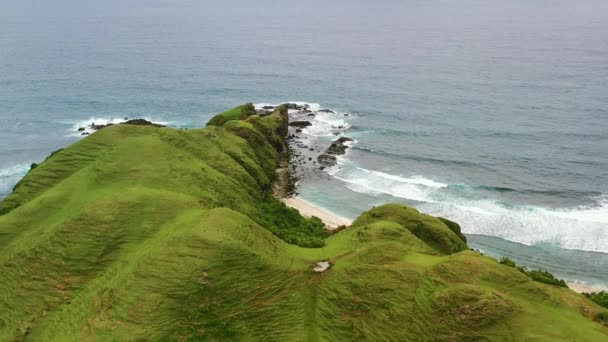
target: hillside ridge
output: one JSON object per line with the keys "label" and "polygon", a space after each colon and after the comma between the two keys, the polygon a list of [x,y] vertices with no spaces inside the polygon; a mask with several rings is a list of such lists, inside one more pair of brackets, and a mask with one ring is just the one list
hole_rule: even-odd
{"label": "hillside ridge", "polygon": [[[125,125],[108,126],[54,154],[31,170],[0,205],[0,324],[0,341],[160,340],[257,340],[305,341],[384,340],[439,341],[472,340],[560,340],[602,341],[608,339],[608,329],[600,320],[605,309],[569,289],[540,283],[514,268],[470,250],[456,222],[427,215],[402,204],[385,204],[361,214],[351,226],[336,233],[327,232],[319,218],[305,218],[273,196],[283,191],[288,147],[285,142],[288,124],[288,106],[280,106],[261,116],[248,103],[217,115],[202,129]],[[328,267],[317,273],[319,262]]]}

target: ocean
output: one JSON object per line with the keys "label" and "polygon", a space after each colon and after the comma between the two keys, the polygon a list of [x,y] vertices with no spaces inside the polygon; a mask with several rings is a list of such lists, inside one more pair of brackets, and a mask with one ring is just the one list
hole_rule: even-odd
{"label": "ocean", "polygon": [[560,0],[365,1],[361,0],[263,1],[57,1],[46,3],[30,0],[0,2],[0,198],[7,195],[33,162],[39,162],[55,150],[81,139],[80,127],[140,117],[180,128],[201,127],[215,113],[245,102],[262,103],[304,102],[336,112],[319,114],[302,134],[319,146],[327,146],[338,134],[355,140],[337,165],[300,179],[298,190],[300,197],[350,219],[368,208],[388,202],[405,202],[428,214],[444,216],[461,224],[471,246],[495,257],[508,256],[529,267],[541,267],[569,280],[608,288],[608,2],[601,0],[566,1]]}

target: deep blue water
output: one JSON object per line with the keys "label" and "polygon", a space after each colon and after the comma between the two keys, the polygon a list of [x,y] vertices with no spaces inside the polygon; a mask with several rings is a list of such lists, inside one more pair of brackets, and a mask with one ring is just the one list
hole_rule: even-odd
{"label": "deep blue water", "polygon": [[[499,255],[543,252],[542,263],[531,258],[521,261],[551,269],[569,278],[608,285],[608,274],[585,275],[577,261],[587,260],[587,265],[606,265],[608,249],[608,2],[601,0],[567,1],[563,0],[361,1],[191,1],[12,1],[0,0],[0,196],[5,196],[33,162],[40,161],[52,151],[80,139],[75,129],[87,123],[142,116],[178,127],[199,127],[214,113],[243,102],[274,103],[296,100],[317,103],[340,112],[326,122],[342,122],[350,127],[345,134],[358,140],[339,166],[323,176],[302,181],[300,191],[303,197],[351,218],[372,205],[397,200],[458,221],[471,237],[471,244]],[[332,136],[323,130],[311,133],[328,142]],[[576,261],[560,273],[565,260]]]}

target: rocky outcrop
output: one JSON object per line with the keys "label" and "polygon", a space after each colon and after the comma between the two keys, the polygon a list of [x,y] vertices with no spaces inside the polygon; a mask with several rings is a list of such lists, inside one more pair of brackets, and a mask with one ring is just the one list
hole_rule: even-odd
{"label": "rocky outcrop", "polygon": [[289,123],[289,126],[302,128],[313,125],[312,124],[312,123],[308,121],[294,121]]}
{"label": "rocky outcrop", "polygon": [[[159,124],[143,119],[139,118],[140,119],[134,119],[128,120],[124,122],[119,123],[119,125],[128,125],[145,126],[162,127],[166,126]],[[87,127],[95,131],[111,126],[115,125],[113,123],[103,124],[96,124],[93,122]],[[76,130],[83,135],[87,135],[90,133],[86,131],[86,127],[81,127]]]}
{"label": "rocky outcrop", "polygon": [[337,159],[335,156],[325,153],[320,155],[319,155],[317,159],[320,164],[324,167],[329,167],[333,166],[337,164]]}
{"label": "rocky outcrop", "polygon": [[352,139],[347,137],[340,137],[340,138],[333,142],[327,150],[326,153],[332,155],[341,155],[345,153],[349,146],[348,147],[347,143],[352,141]]}
{"label": "rocky outcrop", "polygon": [[353,139],[346,137],[341,137],[334,141],[326,151],[322,154],[317,157],[318,161],[323,167],[328,167],[336,165],[337,161],[336,155],[340,155],[344,154],[349,147],[347,143],[353,141]]}

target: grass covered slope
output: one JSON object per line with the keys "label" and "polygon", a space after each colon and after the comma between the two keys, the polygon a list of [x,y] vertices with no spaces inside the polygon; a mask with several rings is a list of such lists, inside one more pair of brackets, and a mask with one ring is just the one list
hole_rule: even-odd
{"label": "grass covered slope", "polygon": [[[414,340],[544,340],[569,339],[599,341],[608,338],[608,329],[594,321],[604,309],[572,291],[535,282],[517,270],[467,250],[466,244],[455,222],[424,215],[401,205],[381,206],[361,215],[353,226],[327,238],[318,219],[305,219],[269,195],[276,168],[287,151],[283,140],[287,127],[286,107],[279,107],[273,114],[262,118],[254,114],[195,130],[132,126],[110,126],[59,152],[31,171],[0,206],[0,284],[0,340],[80,341],[143,340]],[[333,266],[325,273],[313,272],[316,261],[329,260]]]}

